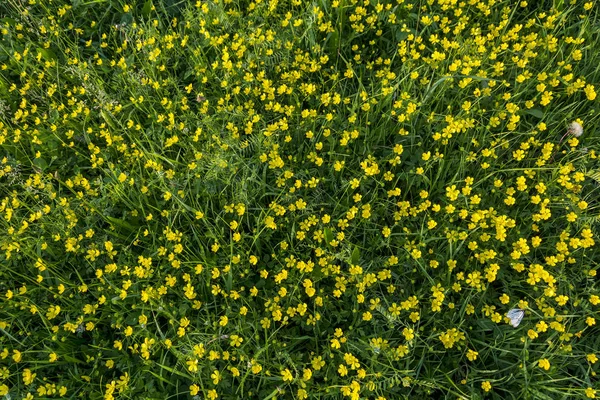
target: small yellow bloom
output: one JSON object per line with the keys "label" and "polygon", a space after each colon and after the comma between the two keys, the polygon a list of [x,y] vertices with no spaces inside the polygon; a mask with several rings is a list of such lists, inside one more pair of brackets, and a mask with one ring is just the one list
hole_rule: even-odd
{"label": "small yellow bloom", "polygon": [[596,398],[596,393],[598,392],[591,387],[587,387],[589,388],[586,388],[585,393],[588,398],[592,398],[592,399]]}
{"label": "small yellow bloom", "polygon": [[212,374],[211,375],[212,381],[213,379],[213,384],[217,385],[221,380],[222,379],[221,376],[220,372],[218,370],[214,370]]}
{"label": "small yellow bloom", "polygon": [[293,380],[293,376],[290,370],[286,368],[286,369],[281,372],[282,377],[284,382],[290,382]]}
{"label": "small yellow bloom", "polygon": [[186,362],[188,366],[188,370],[193,373],[198,371],[198,360],[196,359],[192,359],[194,360],[189,360]]}
{"label": "small yellow bloom", "polygon": [[25,385],[30,385],[34,381],[37,374],[36,373],[32,373],[30,369],[24,369],[23,372],[22,377],[23,375],[23,381]]}
{"label": "small yellow bloom", "polygon": [[492,386],[490,382],[488,381],[483,381],[481,385],[482,389],[486,392],[489,392],[492,388]]}
{"label": "small yellow bloom", "polygon": [[594,86],[590,84],[588,84],[584,89],[584,91],[588,100],[592,101],[596,98],[597,94],[596,94]]}
{"label": "small yellow bloom", "polygon": [[230,340],[231,338],[230,345],[233,347],[240,347],[244,339],[238,335],[231,335]]}
{"label": "small yellow bloom", "polygon": [[467,359],[468,357],[469,361],[473,361],[477,359],[478,355],[478,352],[471,349],[469,349],[467,353]]}

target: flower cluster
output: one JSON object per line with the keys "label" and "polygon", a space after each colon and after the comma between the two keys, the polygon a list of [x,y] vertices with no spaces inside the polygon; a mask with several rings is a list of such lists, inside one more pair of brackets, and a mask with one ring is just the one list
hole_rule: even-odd
{"label": "flower cluster", "polygon": [[[597,346],[600,300],[598,236],[599,204],[597,81],[599,8],[591,1],[554,2],[450,0],[342,0],[315,2],[265,0],[208,2],[73,2],[65,0],[8,1],[6,18],[0,19],[0,265],[0,396],[15,398],[166,398],[176,393],[210,399],[321,398],[481,397],[486,395],[595,397],[599,388]],[[518,324],[505,315],[514,308],[525,311]]]}

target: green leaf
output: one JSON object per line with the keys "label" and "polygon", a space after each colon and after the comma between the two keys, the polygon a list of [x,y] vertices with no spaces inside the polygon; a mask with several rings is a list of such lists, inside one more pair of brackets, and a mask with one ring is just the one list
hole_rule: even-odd
{"label": "green leaf", "polygon": [[16,25],[16,20],[12,18],[6,17],[5,18],[1,18],[0,20],[3,24],[7,24],[12,26]]}
{"label": "green leaf", "polygon": [[120,228],[133,232],[136,228],[131,224],[128,222],[124,220],[116,218],[109,216],[104,217],[113,224]]}
{"label": "green leaf", "polygon": [[330,242],[334,240],[334,237],[332,232],[331,229],[327,228],[325,228],[324,231],[325,239],[328,245],[329,245]]}
{"label": "green leaf", "polygon": [[46,169],[48,165],[48,162],[43,158],[36,158],[35,160],[34,158],[33,165],[35,166],[42,170],[42,171]]}
{"label": "green leaf", "polygon": [[100,112],[101,115],[106,122],[111,128],[116,129],[117,129],[116,126],[108,112],[107,112],[103,109],[101,109]]}
{"label": "green leaf", "polygon": [[230,292],[232,288],[233,278],[231,270],[231,268],[225,278],[225,283],[226,289],[229,293]]}
{"label": "green leaf", "polygon": [[354,265],[358,265],[360,258],[360,251],[358,247],[356,246],[355,245],[351,255],[351,264]]}
{"label": "green leaf", "polygon": [[322,278],[323,277],[323,273],[322,268],[318,263],[313,269],[312,273],[312,277],[316,280],[318,280]]}
{"label": "green leaf", "polygon": [[591,170],[585,173],[586,176],[594,180],[598,183],[600,183],[600,171],[596,170]]}
{"label": "green leaf", "polygon": [[41,53],[43,58],[47,60],[56,60],[57,58],[56,54],[51,50],[50,49],[46,49],[39,47],[36,49]]}
{"label": "green leaf", "polygon": [[409,33],[409,32],[402,31],[398,30],[396,33],[396,41],[400,42],[404,40],[408,37]]}
{"label": "green leaf", "polygon": [[525,110],[526,113],[536,117],[539,119],[543,118],[544,116],[544,114],[542,110],[538,109],[528,109],[530,110]]}
{"label": "green leaf", "polygon": [[340,38],[339,33],[336,31],[332,32],[327,40],[327,48],[331,55],[332,54],[336,54],[338,50],[339,46]]}
{"label": "green leaf", "polygon": [[144,5],[141,12],[144,17],[148,17],[150,13],[152,10],[152,2],[151,0],[147,0],[144,4]]}
{"label": "green leaf", "polygon": [[281,393],[281,389],[279,388],[277,388],[271,392],[267,397],[264,397],[264,400],[268,400],[275,397],[280,393]]}

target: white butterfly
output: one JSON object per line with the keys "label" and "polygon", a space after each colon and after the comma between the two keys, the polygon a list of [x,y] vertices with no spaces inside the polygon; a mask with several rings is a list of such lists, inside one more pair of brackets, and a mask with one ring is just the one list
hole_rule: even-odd
{"label": "white butterfly", "polygon": [[510,320],[510,324],[514,327],[518,327],[524,316],[525,312],[525,311],[521,309],[516,308],[508,311],[507,316]]}

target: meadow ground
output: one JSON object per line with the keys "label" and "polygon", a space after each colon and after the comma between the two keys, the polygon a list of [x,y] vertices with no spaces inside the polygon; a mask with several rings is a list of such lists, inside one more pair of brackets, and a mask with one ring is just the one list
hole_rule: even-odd
{"label": "meadow ground", "polygon": [[213,0],[3,0],[0,11],[0,399],[439,399],[579,399],[599,397],[600,310],[599,251],[600,194],[598,88],[600,81],[600,6],[593,1],[425,0]]}

